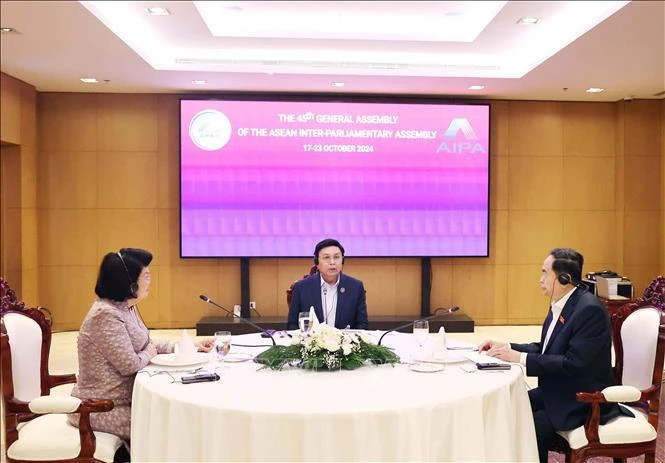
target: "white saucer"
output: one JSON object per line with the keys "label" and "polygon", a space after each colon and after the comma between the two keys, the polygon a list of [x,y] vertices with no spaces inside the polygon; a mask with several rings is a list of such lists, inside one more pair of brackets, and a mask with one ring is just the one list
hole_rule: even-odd
{"label": "white saucer", "polygon": [[437,372],[441,371],[445,369],[445,364],[441,363],[412,363],[409,367],[412,371],[421,372]]}
{"label": "white saucer", "polygon": [[464,355],[460,353],[448,351],[444,356],[440,357],[436,356],[424,358],[415,357],[414,360],[415,363],[421,361],[444,364],[451,364],[465,362],[469,359]]}
{"label": "white saucer", "polygon": [[176,360],[174,353],[168,354],[159,354],[152,358],[151,361],[152,364],[163,366],[176,366],[174,367],[191,366],[206,363],[210,361],[210,353],[198,352],[191,358],[184,360]]}
{"label": "white saucer", "polygon": [[233,363],[238,363],[247,361],[252,359],[254,357],[253,356],[247,353],[230,353],[224,358],[224,362]]}

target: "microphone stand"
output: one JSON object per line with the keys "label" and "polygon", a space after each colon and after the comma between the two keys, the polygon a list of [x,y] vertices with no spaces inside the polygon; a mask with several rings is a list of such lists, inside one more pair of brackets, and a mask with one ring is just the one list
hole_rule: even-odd
{"label": "microphone stand", "polygon": [[[441,314],[437,313],[438,310],[433,314],[427,317],[418,319],[419,320],[428,320],[439,316],[440,315],[446,315],[454,312],[459,310],[459,306],[455,306],[448,309]],[[379,339],[377,344],[379,347],[384,336],[391,332],[396,331],[410,326],[414,323],[411,321],[407,323],[386,331]]]}
{"label": "microphone stand", "polygon": [[276,346],[276,342],[272,334],[262,328],[256,324],[243,317],[237,315],[233,312],[229,310],[218,304],[206,296],[202,294],[199,297],[205,302],[209,303],[213,305],[218,308],[222,309],[224,311],[228,314],[253,327],[259,331],[259,332],[267,334],[270,338],[272,340],[273,346]]}

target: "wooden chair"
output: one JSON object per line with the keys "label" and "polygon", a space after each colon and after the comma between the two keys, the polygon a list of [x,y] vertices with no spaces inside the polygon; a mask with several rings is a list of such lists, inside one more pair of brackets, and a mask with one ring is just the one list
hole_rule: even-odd
{"label": "wooden chair", "polygon": [[[5,447],[8,462],[46,461],[97,462],[113,462],[115,453],[123,443],[116,435],[91,431],[90,413],[110,411],[113,407],[112,400],[83,400],[69,396],[49,395],[54,386],[76,382],[75,374],[55,375],[49,374],[48,365],[51,337],[51,323],[39,309],[26,307],[24,303],[17,300],[14,292],[4,279],[0,279],[0,360],[5,428]],[[79,429],[66,422],[68,413],[80,413]]]}
{"label": "wooden chair", "polygon": [[[290,307],[291,302],[292,298],[293,288],[295,284],[298,280],[291,284],[291,285],[286,291],[287,308],[288,307]],[[304,275],[303,278],[313,275],[318,273],[318,269],[316,265],[312,265],[310,269],[308,274]]]}
{"label": "wooden chair", "polygon": [[[578,463],[594,456],[612,457],[616,461],[644,454],[646,463],[654,463],[658,425],[659,404],[665,352],[665,319],[662,308],[647,298],[623,306],[612,316],[613,340],[616,359],[614,369],[615,385],[601,391],[576,393],[577,400],[592,405],[585,425],[571,431],[558,432],[552,450],[565,454],[567,463]],[[599,425],[600,403],[621,402],[635,414],[635,418],[623,416],[614,419],[603,425]]]}

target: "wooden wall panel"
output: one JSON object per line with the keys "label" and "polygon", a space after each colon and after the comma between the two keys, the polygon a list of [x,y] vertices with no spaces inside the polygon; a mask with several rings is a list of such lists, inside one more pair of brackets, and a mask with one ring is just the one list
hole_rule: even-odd
{"label": "wooden wall panel", "polygon": [[0,236],[0,272],[16,291],[18,296],[33,306],[38,303],[38,263],[37,242],[35,236],[38,180],[37,175],[36,92],[35,87],[0,72],[0,140],[2,144],[0,155],[0,197],[0,225],[2,229]]}
{"label": "wooden wall panel", "polygon": [[661,203],[662,199],[660,187],[661,177],[660,156],[632,156],[626,158],[624,164],[626,184],[625,197],[625,211],[659,211],[661,208]]}
{"label": "wooden wall panel", "polygon": [[576,156],[578,157],[565,157],[563,161],[562,184],[562,206],[563,210],[592,211],[610,211],[615,209],[615,170],[614,157]]}
{"label": "wooden wall panel", "polygon": [[97,136],[97,130],[98,108],[95,94],[83,93],[40,93],[38,97],[38,133],[39,145],[42,157],[46,157],[49,152],[54,151],[63,152],[80,151],[94,152],[98,149]]}
{"label": "wooden wall panel", "polygon": [[145,152],[149,151],[156,152],[158,148],[158,96],[146,94],[98,94],[97,98],[98,114],[97,118],[98,146],[99,151],[122,152]]}
{"label": "wooden wall panel", "polygon": [[[99,250],[97,246],[98,212],[94,209],[40,209],[38,218],[40,230],[38,239],[39,243],[40,267],[46,267],[57,266],[61,267],[94,265],[98,264],[103,256],[99,254]],[[50,305],[54,305],[52,301],[48,301]]]}
{"label": "wooden wall panel", "polygon": [[130,152],[122,151],[110,152],[102,151],[98,153],[97,168],[97,177],[99,181],[97,185],[97,208],[102,209],[133,209],[138,210],[147,209],[156,210],[158,201],[158,158],[156,152]]}
{"label": "wooden wall panel", "polygon": [[661,198],[660,202],[661,208],[661,219],[660,228],[662,231],[660,238],[661,259],[658,273],[661,275],[665,275],[665,99],[662,99],[660,103],[661,111],[661,128],[660,132],[661,136]]}
{"label": "wooden wall panel", "polygon": [[548,296],[543,294],[539,286],[539,282],[543,262],[550,248],[542,252],[543,256],[540,262],[531,264],[515,264],[508,266],[507,285],[507,311],[509,318],[508,323],[513,324],[541,324],[545,317],[550,306]]}
{"label": "wooden wall panel", "polygon": [[661,128],[659,102],[656,100],[633,100],[624,102],[625,112],[625,134],[624,147],[626,156],[654,156],[658,155],[661,145],[661,141],[660,126]]}
{"label": "wooden wall panel", "polygon": [[553,102],[540,102],[510,101],[508,137],[509,135],[509,156],[561,156],[563,149],[563,142],[562,137],[563,123],[561,113],[561,103]]}
{"label": "wooden wall panel", "polygon": [[73,150],[57,151],[44,150],[37,168],[40,187],[38,191],[38,200],[41,207],[48,209],[95,209],[97,205],[97,190],[99,186],[96,151],[77,151]]}
{"label": "wooden wall panel", "polygon": [[606,268],[599,264],[615,262],[616,248],[621,244],[617,241],[614,231],[615,216],[613,211],[566,211],[563,216],[563,236],[567,245],[576,249],[582,250],[585,258],[585,269],[589,271]]}
{"label": "wooden wall panel", "polygon": [[565,237],[563,233],[563,211],[510,211],[508,215],[508,253],[511,265],[528,264],[541,264],[551,249],[555,247],[563,246],[565,242]]}
{"label": "wooden wall panel", "polygon": [[465,265],[461,264],[453,266],[452,289],[452,297],[455,304],[463,307],[465,312],[480,324],[492,323],[495,318],[509,319],[510,315],[506,311],[507,291],[507,278],[506,269],[492,265]]}
{"label": "wooden wall panel", "polygon": [[599,156],[603,157],[614,156],[615,150],[616,105],[612,103],[603,103],[591,104],[579,102],[567,102],[562,104],[563,132],[563,155],[568,157],[591,156]]}
{"label": "wooden wall panel", "polygon": [[665,273],[659,257],[663,252],[665,230],[662,219],[664,203],[663,195],[662,156],[660,152],[665,134],[662,130],[662,101],[652,100],[635,100],[618,103],[619,108],[622,136],[618,138],[618,148],[624,156],[618,156],[618,164],[621,168],[619,177],[621,181],[618,187],[622,196],[622,201],[617,208],[620,213],[620,222],[618,226],[622,234],[622,254],[619,266],[621,271],[632,279],[635,285],[636,294],[641,295],[645,287],[659,274]]}
{"label": "wooden wall panel", "polygon": [[22,82],[6,74],[0,73],[0,87],[1,91],[0,106],[0,130],[2,142],[20,145],[22,141],[21,136],[21,92]]}
{"label": "wooden wall panel", "polygon": [[555,157],[523,156],[511,156],[509,160],[509,207],[511,211],[522,210],[562,210],[563,202],[562,186],[563,182],[563,160],[561,156]]}
{"label": "wooden wall panel", "polygon": [[[622,243],[622,230],[612,233],[611,228],[624,222],[624,209],[654,196],[650,187],[628,192],[637,172],[647,169],[664,170],[656,153],[648,155],[625,151],[632,138],[645,135],[656,137],[661,148],[662,106],[658,106],[658,121],[643,129],[637,123],[653,115],[652,103],[623,108],[625,104],[491,101],[491,139],[490,258],[432,258],[432,308],[458,304],[480,324],[541,323],[549,303],[538,287],[541,265],[551,247],[574,246],[587,256],[586,271],[607,267],[634,271],[639,281],[644,281],[655,264],[638,242],[655,240],[642,226],[648,221],[638,209],[625,219],[629,243]],[[47,184],[45,194],[38,196],[40,258],[41,297],[55,310],[64,311],[55,321],[59,328],[76,329],[91,302],[97,266],[104,253],[125,246],[142,246],[154,252],[152,295],[140,306],[144,319],[153,327],[192,327],[203,315],[219,315],[219,311],[197,299],[202,292],[230,309],[239,302],[239,259],[179,259],[178,168],[178,95],[44,94],[39,96],[39,160],[37,171]],[[370,313],[380,315],[420,313],[420,265],[418,259],[354,259],[350,251],[345,271],[365,282]],[[250,296],[263,316],[286,315],[285,290],[309,270],[311,259],[274,259],[250,259]],[[72,178],[64,192],[56,191],[57,186],[49,177],[55,173]],[[660,192],[663,178],[648,174]],[[59,276],[78,271],[86,276],[68,279]],[[657,219],[655,233],[662,233],[665,218]],[[625,170],[623,156],[640,156],[639,160],[627,160]],[[623,261],[626,253],[632,253],[631,260]]]}

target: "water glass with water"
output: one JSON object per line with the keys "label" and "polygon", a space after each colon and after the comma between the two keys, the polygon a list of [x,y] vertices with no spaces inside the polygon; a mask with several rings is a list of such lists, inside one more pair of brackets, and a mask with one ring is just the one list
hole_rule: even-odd
{"label": "water glass with water", "polygon": [[215,352],[217,359],[221,362],[223,362],[225,357],[229,353],[231,346],[232,335],[230,331],[218,331],[214,333],[214,340]]}
{"label": "water glass with water", "polygon": [[306,312],[300,312],[298,317],[299,325],[301,332],[306,333],[310,330],[312,321],[310,317],[310,312],[308,311]]}

